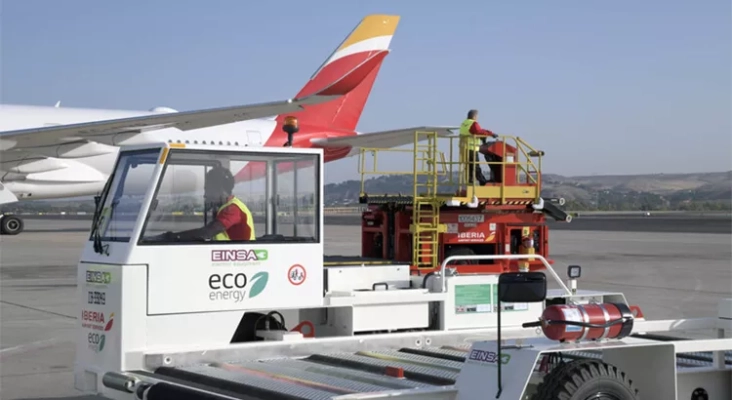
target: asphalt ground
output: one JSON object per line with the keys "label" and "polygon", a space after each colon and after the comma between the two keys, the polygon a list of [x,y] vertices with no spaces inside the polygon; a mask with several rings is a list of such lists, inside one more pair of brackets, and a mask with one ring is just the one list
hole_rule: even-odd
{"label": "asphalt ground", "polygon": [[[559,267],[576,263],[584,267],[580,288],[623,292],[631,303],[640,305],[648,319],[685,318],[716,315],[717,300],[732,296],[732,236],[727,229],[709,228],[709,224],[692,220],[672,223],[650,218],[632,218],[646,223],[626,224],[636,231],[621,231],[622,223],[616,218],[595,218],[580,230],[554,228],[550,241],[551,256]],[[76,286],[76,266],[82,248],[88,237],[89,220],[70,220],[26,219],[26,231],[19,236],[0,236],[0,399],[32,399],[81,398],[73,387],[75,320],[78,310],[75,300]],[[358,227],[343,225],[328,225],[325,229],[326,254],[356,255],[360,247]],[[657,231],[674,227],[683,233]],[[711,223],[719,227],[730,222],[720,218],[721,223]],[[718,230],[723,233],[693,233]],[[569,225],[578,226],[579,217]]]}

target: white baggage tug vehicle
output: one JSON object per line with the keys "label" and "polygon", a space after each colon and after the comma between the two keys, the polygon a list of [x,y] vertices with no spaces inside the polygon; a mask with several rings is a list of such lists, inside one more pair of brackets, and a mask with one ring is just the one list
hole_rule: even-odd
{"label": "white baggage tug vehicle", "polygon": [[[704,318],[650,321],[631,311],[623,294],[576,290],[579,268],[571,268],[567,285],[542,255],[450,256],[430,278],[410,274],[410,265],[368,262],[324,255],[322,174],[323,154],[321,149],[253,148],[202,145],[162,144],[130,147],[120,152],[113,175],[100,198],[90,237],[78,267],[80,312],[75,375],[75,388],[112,399],[293,399],[559,399],[732,400],[732,341],[723,332],[732,329],[732,298],[722,302]],[[227,168],[238,178],[234,194],[250,207],[255,224],[256,241],[165,242],[166,233],[201,227],[212,220],[211,212],[201,212],[205,171],[216,166]],[[454,260],[525,259],[532,257],[544,263],[546,272],[515,272],[500,274],[458,274],[445,265]],[[693,329],[716,330],[720,338],[686,340],[657,333]],[[456,286],[470,287],[477,304],[473,313],[457,312]],[[179,193],[175,184],[186,179],[185,189],[202,188],[198,193]],[[546,275],[559,287],[547,291]]]}

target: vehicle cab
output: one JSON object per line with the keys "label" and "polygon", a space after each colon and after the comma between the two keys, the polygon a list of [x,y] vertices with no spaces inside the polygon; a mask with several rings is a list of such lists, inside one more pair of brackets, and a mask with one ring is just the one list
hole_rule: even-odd
{"label": "vehicle cab", "polygon": [[[317,149],[269,148],[246,148],[227,146],[196,146],[177,144],[156,144],[127,147],[120,151],[113,171],[103,192],[99,196],[90,234],[78,266],[79,307],[75,387],[86,392],[102,391],[102,377],[105,371],[135,370],[143,367],[145,352],[159,349],[214,345],[242,341],[253,334],[242,327],[244,311],[284,309],[290,307],[319,307],[323,304],[322,185],[322,151]],[[171,234],[207,226],[217,218],[218,204],[208,204],[204,199],[207,172],[214,168],[227,168],[236,180],[232,194],[246,206],[253,221],[255,240],[217,240],[205,239],[176,241]]]}

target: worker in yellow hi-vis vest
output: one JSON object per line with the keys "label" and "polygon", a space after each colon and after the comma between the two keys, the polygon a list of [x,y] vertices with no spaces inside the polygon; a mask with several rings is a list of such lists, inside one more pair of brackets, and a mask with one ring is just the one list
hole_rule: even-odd
{"label": "worker in yellow hi-vis vest", "polygon": [[206,174],[204,189],[205,210],[215,209],[216,213],[213,221],[204,227],[176,233],[167,232],[165,235],[168,240],[182,241],[193,240],[236,241],[254,241],[256,237],[252,215],[247,206],[232,194],[235,181],[233,176],[227,168],[215,167]]}
{"label": "worker in yellow hi-vis vest", "polygon": [[476,164],[481,143],[481,139],[488,136],[497,137],[499,136],[488,130],[482,129],[477,121],[478,117],[478,111],[473,109],[468,112],[467,117],[461,125],[459,133],[460,137],[460,151],[461,163],[466,166],[467,174],[467,182],[472,185],[474,177],[480,185],[485,185],[488,181],[484,176],[481,167]]}

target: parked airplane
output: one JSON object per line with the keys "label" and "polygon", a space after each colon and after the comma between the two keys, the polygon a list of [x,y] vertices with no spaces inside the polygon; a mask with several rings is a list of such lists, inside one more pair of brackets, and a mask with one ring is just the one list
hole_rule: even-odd
{"label": "parked airplane", "polygon": [[[363,134],[355,131],[357,124],[397,27],[400,17],[389,15],[370,15],[365,17],[320,67],[293,99],[258,104],[181,112],[165,107],[156,107],[147,112],[72,108],[17,105],[0,105],[0,205],[21,200],[51,199],[94,195],[101,191],[111,171],[120,146],[153,142],[160,142],[249,146],[283,146],[288,139],[281,127],[287,114],[297,116],[300,128],[293,141],[293,147],[323,147],[325,163],[353,155],[357,147],[397,147],[412,142],[414,129],[441,129],[441,133],[450,134],[448,129],[436,127],[419,127]],[[17,215],[0,216],[0,233],[17,234],[23,230],[23,222]]]}

